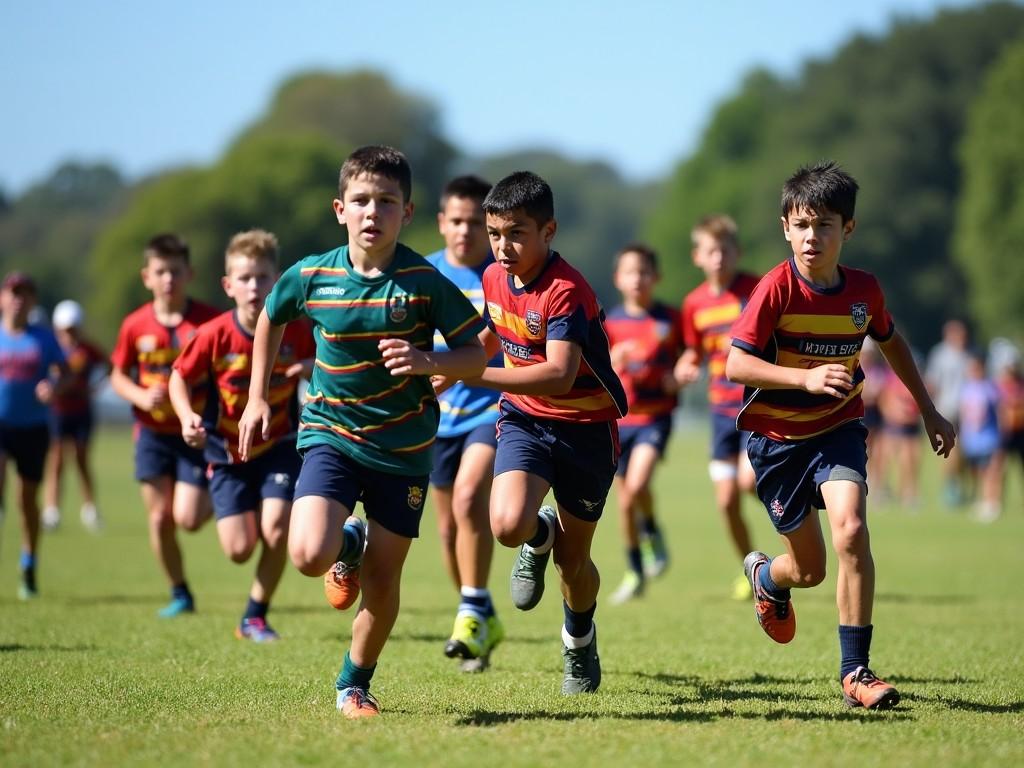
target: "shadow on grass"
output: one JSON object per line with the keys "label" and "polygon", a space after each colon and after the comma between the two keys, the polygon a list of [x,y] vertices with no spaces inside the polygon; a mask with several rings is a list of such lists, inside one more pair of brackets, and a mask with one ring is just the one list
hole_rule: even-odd
{"label": "shadow on grass", "polygon": [[904,700],[923,702],[944,706],[950,710],[971,712],[983,714],[1014,714],[1024,712],[1024,701],[1015,701],[1005,704],[995,704],[973,701],[954,696],[927,696],[911,693],[904,695]]}
{"label": "shadow on grass", "polygon": [[75,607],[84,606],[111,605],[151,605],[156,606],[167,602],[167,595],[139,595],[117,594],[107,594],[105,595],[84,595],[63,599],[64,603]]}
{"label": "shadow on grass", "polygon": [[[397,632],[390,635],[390,640],[404,640],[416,642],[443,643],[449,639],[449,636],[438,633],[408,632]],[[530,645],[551,643],[550,637],[518,637],[505,638],[502,642],[506,645],[516,645],[521,644]]]}
{"label": "shadow on grass", "polygon": [[0,653],[9,653],[25,651],[32,652],[38,651],[53,652],[84,652],[97,650],[97,646],[83,644],[66,646],[57,644],[44,644],[28,645],[17,643],[11,643],[9,644],[0,644]]}
{"label": "shadow on grass", "polygon": [[598,712],[554,712],[543,710],[531,712],[510,712],[475,710],[455,720],[455,725],[471,727],[491,727],[510,723],[539,720],[550,721],[570,721],[607,718],[621,720],[706,723],[722,720],[743,720],[776,721],[782,720],[882,722],[903,721],[912,719],[909,714],[898,710],[885,712],[880,718],[874,718],[862,712],[818,712],[807,710],[777,708],[762,712],[738,712],[725,708],[716,711],[690,710],[679,707],[670,711],[644,711],[604,713]]}

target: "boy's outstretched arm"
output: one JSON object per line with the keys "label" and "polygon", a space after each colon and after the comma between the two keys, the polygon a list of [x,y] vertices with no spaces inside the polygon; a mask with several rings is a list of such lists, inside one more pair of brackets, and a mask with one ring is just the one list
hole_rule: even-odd
{"label": "boy's outstretched arm", "polygon": [[269,439],[271,410],[267,400],[270,376],[285,330],[286,325],[276,325],[271,322],[264,307],[259,316],[254,336],[250,385],[247,404],[239,421],[239,453],[243,461],[248,461],[249,453],[257,432],[265,439]]}
{"label": "boy's outstretched arm", "polygon": [[191,394],[189,385],[177,370],[172,370],[168,385],[168,392],[172,406],[181,424],[182,437],[187,445],[196,448],[202,448],[206,441],[206,431],[202,424],[202,417],[193,410],[191,402]]}
{"label": "boy's outstretched arm", "polygon": [[545,346],[546,361],[532,365],[513,368],[485,368],[478,379],[467,380],[467,384],[481,386],[513,394],[532,395],[562,395],[570,390],[576,378],[582,355],[582,348],[577,343],[564,340],[548,340]]}
{"label": "boy's outstretched arm", "polygon": [[730,381],[761,389],[799,389],[814,394],[825,394],[842,399],[853,387],[853,378],[844,364],[825,364],[806,369],[775,365],[733,345],[730,350],[726,365],[726,376]]}
{"label": "boy's outstretched arm", "polygon": [[944,458],[948,457],[955,444],[956,434],[955,429],[950,422],[938,413],[917,367],[910,349],[902,335],[896,332],[887,341],[879,343],[879,347],[893,371],[911,393],[920,410],[933,451]]}
{"label": "boy's outstretched arm", "polygon": [[463,379],[478,375],[486,364],[485,349],[477,338],[471,338],[467,343],[444,351],[422,351],[403,339],[382,339],[378,344],[385,366],[393,376],[414,375],[440,376],[455,379]]}

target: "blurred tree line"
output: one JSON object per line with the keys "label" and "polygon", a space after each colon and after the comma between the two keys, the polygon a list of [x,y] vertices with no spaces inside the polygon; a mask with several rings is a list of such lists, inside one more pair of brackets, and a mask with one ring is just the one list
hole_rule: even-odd
{"label": "blurred tree line", "polygon": [[616,301],[609,272],[611,255],[624,243],[642,234],[660,251],[663,269],[662,297],[675,303],[702,278],[689,260],[691,224],[704,213],[725,211],[739,222],[746,268],[762,272],[789,255],[779,229],[778,196],[782,181],[798,166],[827,156],[839,160],[861,183],[857,232],[843,253],[847,263],[878,272],[898,321],[919,346],[933,342],[942,318],[966,314],[985,332],[1024,336],[1023,267],[1016,259],[1024,229],[1024,7],[1003,2],[939,14],[927,21],[897,21],[883,37],[855,36],[828,60],[810,62],[791,80],[760,70],[749,73],[736,94],[715,108],[697,149],[662,182],[642,185],[627,182],[607,163],[578,161],[540,150],[486,157],[467,156],[444,137],[436,105],[373,72],[299,74],[280,86],[265,114],[245,129],[211,166],[174,168],[130,184],[110,166],[68,163],[18,197],[0,195],[0,248],[5,268],[26,268],[37,276],[45,306],[70,296],[85,303],[95,335],[109,344],[123,315],[148,298],[138,278],[143,244],[158,231],[177,231],[191,243],[196,273],[192,294],[224,307],[219,281],[224,245],[234,232],[259,225],[276,232],[281,240],[285,264],[344,241],[330,207],[341,162],[354,146],[384,142],[405,150],[413,165],[417,212],[402,241],[425,253],[441,246],[435,222],[439,189],[452,174],[472,172],[494,181],[512,170],[530,169],[544,176],[554,187],[559,228],[556,247],[583,270],[607,304]]}

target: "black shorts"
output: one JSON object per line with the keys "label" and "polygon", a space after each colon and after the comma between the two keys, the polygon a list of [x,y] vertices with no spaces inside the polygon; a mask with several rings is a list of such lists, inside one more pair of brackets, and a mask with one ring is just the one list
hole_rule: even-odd
{"label": "black shorts", "polygon": [[745,449],[751,433],[738,430],[736,426],[736,417],[728,415],[712,412],[711,419],[711,459],[718,461],[731,461],[740,455],[741,451]]}
{"label": "black shorts", "polygon": [[94,421],[92,409],[77,413],[61,414],[51,412],[50,430],[53,440],[72,439],[77,443],[84,444],[89,442],[94,428]]}
{"label": "black shorts", "polygon": [[210,476],[209,487],[216,520],[250,511],[259,512],[262,500],[270,498],[292,500],[301,462],[293,441],[285,441],[274,446],[264,453],[248,462],[214,465]]}
{"label": "black shorts", "polygon": [[206,470],[207,464],[201,449],[193,448],[186,444],[180,433],[170,434],[158,433],[140,425],[137,429],[135,444],[135,479],[140,482],[149,481],[164,476],[169,476],[178,482],[182,482],[205,489],[208,485]]}
{"label": "black shorts", "polygon": [[540,477],[550,484],[557,502],[570,513],[583,521],[594,522],[600,519],[618,462],[619,446],[617,422],[572,422],[535,418],[502,401],[498,429],[498,442],[494,471],[495,476],[508,471],[521,470]]}
{"label": "black shorts", "polygon": [[352,512],[357,501],[361,501],[367,518],[374,520],[388,531],[407,538],[417,538],[429,476],[409,476],[386,473],[365,466],[330,445],[318,444],[307,448],[302,455],[302,464],[294,494],[295,500],[305,496],[317,496],[338,501]]}
{"label": "black shorts", "polygon": [[775,528],[781,534],[790,533],[800,526],[812,507],[821,509],[825,507],[820,488],[822,484],[830,480],[851,480],[866,485],[866,429],[859,420],[847,423],[829,432],[804,440],[783,442],[755,433],[751,435],[747,448],[748,455],[755,473],[757,494],[764,505]]}
{"label": "black shorts", "polygon": [[453,486],[461,461],[462,455],[468,446],[475,443],[481,443],[496,448],[497,444],[496,427],[494,423],[480,425],[463,434],[450,437],[437,437],[434,446],[434,466],[429,479],[431,485],[440,488],[447,488]]}
{"label": "black shorts", "polygon": [[8,456],[14,461],[17,474],[25,481],[39,483],[43,477],[46,458],[49,446],[50,434],[47,424],[40,424],[26,427],[0,427],[0,453]]}
{"label": "black shorts", "polygon": [[647,444],[654,447],[660,460],[663,456],[673,427],[671,415],[665,415],[648,424],[619,426],[619,438],[621,449],[616,475],[622,477],[626,474],[633,449],[638,445]]}

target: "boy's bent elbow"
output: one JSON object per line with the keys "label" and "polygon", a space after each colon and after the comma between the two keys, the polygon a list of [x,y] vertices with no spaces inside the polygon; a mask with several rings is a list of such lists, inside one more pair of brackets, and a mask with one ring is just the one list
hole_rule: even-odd
{"label": "boy's bent elbow", "polygon": [[737,383],[747,383],[743,380],[742,363],[737,352],[734,349],[730,351],[726,360],[725,373],[726,377],[730,382]]}

